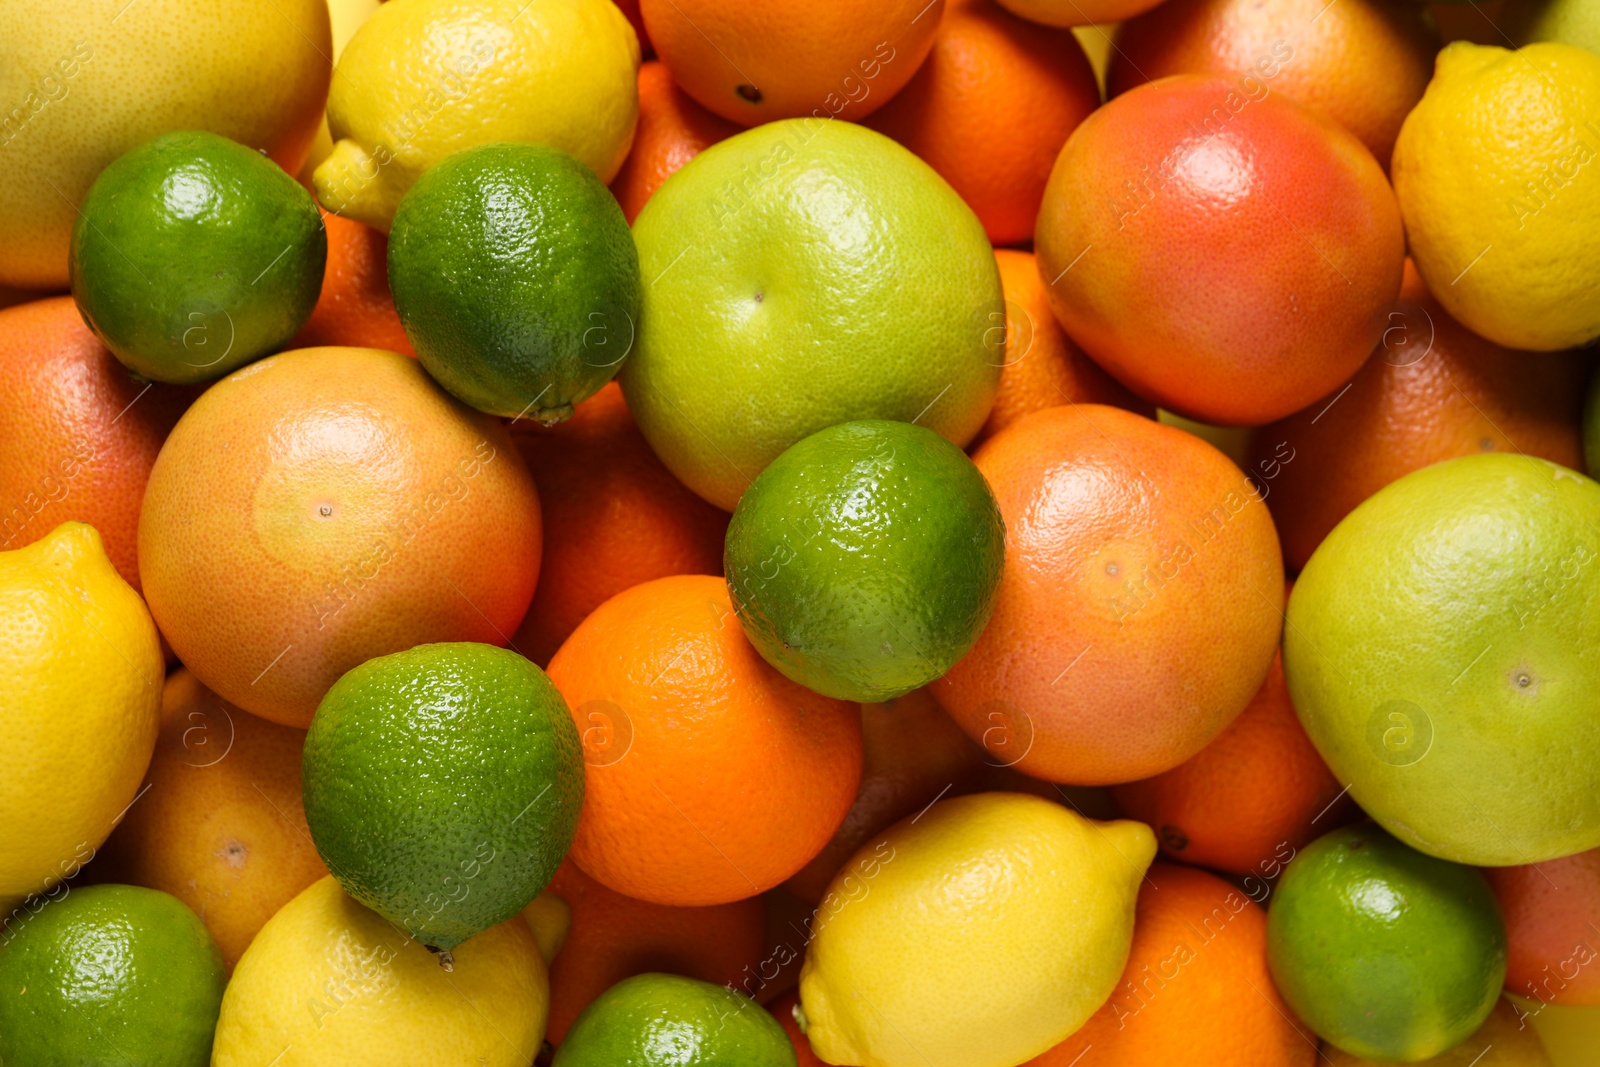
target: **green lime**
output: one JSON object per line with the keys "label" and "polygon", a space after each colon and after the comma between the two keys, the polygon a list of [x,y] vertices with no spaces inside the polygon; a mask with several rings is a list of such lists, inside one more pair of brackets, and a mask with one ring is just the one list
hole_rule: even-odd
{"label": "green lime", "polygon": [[797,1054],[781,1026],[764,1008],[730,988],[677,975],[650,973],[630,977],[609,988],[585,1008],[568,1031],[555,1056],[552,1067],[797,1067]]}
{"label": "green lime", "polygon": [[627,221],[612,194],[584,164],[549,145],[495,142],[458,152],[425,173],[403,197],[394,216],[388,254],[390,284],[399,316],[421,362],[444,388],[469,405],[493,414],[552,422],[570,417],[573,405],[595,393],[614,376],[633,347],[641,312],[639,259]]}
{"label": "green lime", "polygon": [[210,1060],[212,1039],[227,979],[221,953],[199,917],[177,898],[160,891],[128,885],[97,885],[70,889],[0,935],[0,1062],[7,1067],[204,1067]]}
{"label": "green lime", "polygon": [[879,133],[845,122],[798,119],[773,122],[739,133],[696,156],[665,182],[634,221],[643,277],[649,280],[637,349],[620,377],[632,413],[657,454],[691,490],[730,511],[751,479],[790,445],[828,425],[865,418],[916,422],[963,446],[977,433],[992,406],[1002,365],[1005,316],[998,267],[981,222],[942,178],[912,153]]}
{"label": "green lime", "polygon": [[446,950],[518,913],[545,888],[572,842],[585,787],[579,737],[562,696],[539,668],[515,652],[480,643],[433,643],[367,661],[343,675],[322,699],[309,728],[301,760],[304,803],[312,838],[325,863],[347,892],[433,949]]}
{"label": "green lime", "polygon": [[73,229],[69,260],[72,292],[86,322],[125,366],[144,379],[177,383],[207,382],[281,348],[300,330],[318,301],[326,260],[326,232],[315,204],[305,189],[264,155],[212,132],[180,131],[159,136],[133,149],[105,167],[88,191]]}
{"label": "green lime", "polygon": [[865,420],[828,427],[792,445],[763,470],[740,499],[726,534],[725,566],[731,597],[745,632],[762,656],[786,676],[822,694],[853,701],[882,703],[941,677],[977,641],[993,609],[1004,561],[1004,524],[983,474],[961,450],[929,429],[901,422]]}
{"label": "green lime", "polygon": [[1383,1061],[1411,1062],[1434,1056],[1461,1043],[1485,1021],[1499,999],[1507,967],[1507,933],[1492,891],[1479,871],[1417,852],[1371,823],[1336,830],[1307,845],[1288,866],[1273,894],[1268,916],[1268,960],[1273,979],[1289,1006],[1316,1034],[1349,1053]]}
{"label": "green lime", "polygon": [[1315,746],[1362,808],[1403,841],[1434,856],[1481,866],[1520,865],[1559,857],[1600,846],[1600,730],[1595,729],[1595,695],[1600,685],[1600,484],[1541,458],[1483,453],[1420,469],[1382,489],[1349,514],[1317,548],[1294,587],[1287,611],[1282,660],[1292,701]]}

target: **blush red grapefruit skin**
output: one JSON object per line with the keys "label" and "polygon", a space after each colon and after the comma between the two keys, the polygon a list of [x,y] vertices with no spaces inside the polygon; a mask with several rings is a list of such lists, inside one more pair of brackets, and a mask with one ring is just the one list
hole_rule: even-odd
{"label": "blush red grapefruit skin", "polygon": [[937,700],[995,762],[1052,782],[1091,785],[1127,782],[1161,773],[1192,757],[1240,714],[1268,674],[1279,639],[1284,585],[1280,549],[1269,515],[1246,476],[1215,448],[1190,434],[1114,407],[1082,404],[1035,411],[984,443],[973,458],[994,492],[1006,529],[1005,563],[994,613],[974,648],[930,689]]}
{"label": "blush red grapefruit skin", "polygon": [[1379,164],[1352,134],[1271,90],[1264,81],[1182,75],[1136,88],[1113,100],[1078,127],[1058,157],[1036,227],[1036,251],[1054,312],[1074,341],[1131,390],[1160,406],[1198,420],[1227,425],[1255,425],[1282,417],[1335,390],[1361,366],[1379,339],[1401,283],[1405,241],[1398,207]]}

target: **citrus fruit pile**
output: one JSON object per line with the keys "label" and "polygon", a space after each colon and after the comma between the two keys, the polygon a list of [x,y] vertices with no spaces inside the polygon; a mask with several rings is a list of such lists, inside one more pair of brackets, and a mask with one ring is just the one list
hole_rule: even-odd
{"label": "citrus fruit pile", "polygon": [[1600,0],[238,0],[0,0],[0,1067],[1300,1067],[1416,1063],[1455,1067],[1600,1067],[1600,481]]}

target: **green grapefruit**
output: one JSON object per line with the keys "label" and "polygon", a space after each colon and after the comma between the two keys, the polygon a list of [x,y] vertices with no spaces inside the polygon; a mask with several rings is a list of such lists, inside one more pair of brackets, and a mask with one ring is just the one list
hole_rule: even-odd
{"label": "green grapefruit", "polygon": [[1414,472],[1376,493],[1342,521],[1313,554],[1292,591],[1284,637],[1284,668],[1293,703],[1318,750],[1361,806],[1401,840],[1431,855],[1484,867],[1543,861],[1600,846],[1600,535],[1600,484],[1561,466],[1523,455],[1485,454],[1459,458]]}
{"label": "green grapefruit", "polygon": [[864,419],[916,422],[963,446],[978,432],[993,402],[1003,361],[1004,307],[997,265],[981,223],[955,192],[926,164],[885,136],[847,122],[801,119],[768,123],[708,148],[665,181],[634,222],[645,296],[637,347],[619,375],[630,409],[656,452],[686,485],[717,506],[731,511],[749,482],[789,445],[834,423]]}

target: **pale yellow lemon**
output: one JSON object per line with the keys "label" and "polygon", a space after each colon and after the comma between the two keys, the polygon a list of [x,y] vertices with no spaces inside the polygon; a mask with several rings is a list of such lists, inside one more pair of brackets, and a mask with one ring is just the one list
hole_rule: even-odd
{"label": "pale yellow lemon", "polygon": [[387,231],[400,198],[425,170],[458,150],[499,141],[543,142],[577,157],[607,183],[615,175],[631,146],[638,109],[637,78],[641,48],[631,24],[611,0],[485,0],[469,5],[453,0],[392,0],[366,20],[345,47],[334,74],[328,101],[328,123],[335,146],[313,176],[317,197],[327,209]]}
{"label": "pale yellow lemon", "polygon": [[257,935],[237,965],[223,1000],[210,1064],[217,1067],[527,1067],[540,1050],[548,1014],[548,975],[534,933],[520,915],[485,931],[454,948],[452,970],[446,971],[437,957],[387,921],[352,899],[331,875],[311,885],[277,912]]}
{"label": "pale yellow lemon", "polygon": [[1600,337],[1600,55],[1567,44],[1539,43],[1514,51],[1456,40],[1438,54],[1435,73],[1422,100],[1404,121],[1394,150],[1391,173],[1413,259],[1429,290],[1452,315],[1479,335],[1514,349],[1549,351],[1577,346]]}
{"label": "pale yellow lemon", "polygon": [[0,902],[51,889],[89,861],[138,792],[158,735],[164,663],[154,622],[139,595],[116,573],[93,526],[70,521],[30,546],[0,554],[0,749],[7,753],[0,788]]}
{"label": "pale yellow lemon", "polygon": [[1110,995],[1128,959],[1138,886],[1157,849],[1148,826],[1134,821],[1094,822],[1042,797],[1016,793],[984,793],[943,801],[870,840],[836,876],[818,910],[800,979],[801,1010],[812,1047],[825,1062],[870,1067],[1013,1067],[1054,1046],[1076,1031]]}

